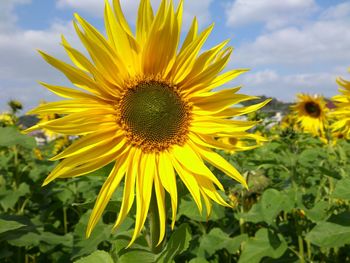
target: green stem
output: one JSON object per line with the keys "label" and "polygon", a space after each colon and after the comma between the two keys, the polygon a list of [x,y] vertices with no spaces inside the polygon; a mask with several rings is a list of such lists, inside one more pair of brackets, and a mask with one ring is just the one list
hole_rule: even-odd
{"label": "green stem", "polygon": [[64,233],[67,234],[68,232],[68,228],[67,213],[67,208],[65,207],[63,207],[63,217],[64,229]]}
{"label": "green stem", "polygon": [[304,263],[305,262],[304,257],[304,249],[303,240],[301,236],[299,234],[298,236],[298,241],[299,251],[299,255],[300,263]]}
{"label": "green stem", "polygon": [[158,254],[162,249],[161,243],[157,246],[159,238],[160,232],[159,224],[160,224],[159,220],[158,209],[157,201],[154,189],[152,191],[152,195],[150,205],[149,214],[150,234],[150,246],[151,250],[154,254]]}
{"label": "green stem", "polygon": [[309,261],[311,262],[312,260],[312,256],[311,245],[310,241],[307,241],[306,239],[307,251],[307,256]]}
{"label": "green stem", "polygon": [[[245,201],[244,190],[242,190],[241,193],[241,210],[240,208],[242,215],[245,211],[245,206],[244,208]],[[245,220],[242,218],[240,218],[239,221],[240,230],[240,234],[244,234],[245,232],[245,228],[244,223],[245,225]]]}
{"label": "green stem", "polygon": [[15,185],[16,189],[17,189],[19,185],[18,170],[18,151],[16,146],[13,146],[14,160],[14,173]]}

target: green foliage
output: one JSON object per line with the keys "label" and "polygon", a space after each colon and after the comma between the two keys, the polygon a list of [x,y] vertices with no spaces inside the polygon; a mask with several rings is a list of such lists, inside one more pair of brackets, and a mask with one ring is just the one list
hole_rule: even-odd
{"label": "green foliage", "polygon": [[89,256],[85,257],[82,258],[74,262],[77,263],[92,263],[101,262],[108,263],[112,263],[114,262],[112,258],[109,253],[100,250],[96,250],[96,251],[90,254]]}
{"label": "green foliage", "polygon": [[262,258],[266,257],[270,257],[276,259],[281,257],[285,252],[288,246],[282,235],[277,235],[273,233],[267,229],[261,227],[256,233],[254,238],[250,238],[244,245],[243,250],[238,262],[241,263],[256,263],[260,262]]}
{"label": "green foliage", "polygon": [[[247,178],[249,189],[248,191],[216,169],[209,167],[225,186],[226,193],[219,193],[235,207],[227,208],[214,204],[211,216],[207,218],[205,209],[200,215],[195,204],[182,183],[178,181],[179,203],[178,214],[175,229],[171,230],[169,221],[165,240],[155,253],[150,247],[148,224],[133,245],[127,248],[131,238],[135,221],[135,206],[120,228],[112,230],[121,203],[123,186],[119,187],[109,203],[103,216],[88,239],[85,236],[86,226],[93,206],[99,191],[112,166],[107,166],[86,176],[62,180],[57,180],[42,188],[41,183],[57,163],[46,161],[52,154],[53,142],[38,148],[44,156],[43,160],[38,159],[32,151],[36,146],[34,138],[23,134],[15,127],[0,128],[0,262],[10,263],[15,262],[75,262],[79,263],[98,262],[155,262],[159,263],[176,262],[205,263],[234,262],[345,262],[350,261],[350,143],[340,140],[337,145],[327,145],[316,138],[303,134],[269,132],[273,139],[261,147],[250,151],[231,154],[219,152]],[[167,208],[171,206],[167,195]],[[169,208],[168,217],[171,213]]]}
{"label": "green foliage", "polygon": [[21,134],[19,130],[15,127],[0,127],[0,146],[8,146],[6,147],[12,146],[19,145],[27,149],[32,149],[36,146],[35,139],[31,137]]}

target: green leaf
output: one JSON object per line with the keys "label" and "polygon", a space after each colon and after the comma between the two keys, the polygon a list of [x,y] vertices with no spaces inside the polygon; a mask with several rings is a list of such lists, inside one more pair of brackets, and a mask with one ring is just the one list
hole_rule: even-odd
{"label": "green leaf", "polygon": [[9,240],[8,239],[8,243],[14,246],[21,247],[35,246],[39,245],[40,239],[40,235],[36,233],[30,232],[29,232],[15,239]]}
{"label": "green leaf", "polygon": [[328,216],[329,202],[325,201],[321,201],[317,203],[316,203],[314,207],[312,209],[306,210],[305,209],[306,216],[314,222],[318,222],[327,219]]}
{"label": "green leaf", "polygon": [[333,223],[345,226],[350,226],[350,211],[345,211],[339,214],[334,214],[326,221]]}
{"label": "green leaf", "polygon": [[242,253],[239,259],[238,263],[258,263],[265,257],[270,257],[276,259],[280,257],[284,254],[288,247],[282,235],[277,235],[265,228],[263,228],[258,230],[254,238],[249,239],[243,246]]}
{"label": "green leaf", "polygon": [[306,167],[314,167],[315,165],[315,161],[321,157],[323,157],[326,155],[325,152],[321,150],[316,148],[311,148],[313,149],[307,149],[302,152],[298,157],[298,163]]}
{"label": "green leaf", "polygon": [[332,194],[333,198],[343,199],[348,200],[350,200],[350,178],[344,178],[338,181]]}
{"label": "green leaf", "polygon": [[84,257],[76,261],[73,262],[76,263],[96,263],[100,262],[107,263],[114,263],[114,262],[111,256],[107,252],[100,250],[98,250],[86,257]]}
{"label": "green leaf", "polygon": [[350,244],[350,226],[345,226],[329,222],[320,222],[306,235],[305,239],[309,241],[313,244],[323,248],[341,247],[346,244]]}
{"label": "green leaf", "polygon": [[271,224],[274,222],[275,218],[283,209],[284,198],[280,192],[274,189],[267,189],[263,194],[261,201],[261,210],[262,216],[265,222],[269,223],[267,224]]}
{"label": "green leaf", "polygon": [[219,228],[213,228],[208,234],[204,235],[202,239],[201,240],[198,252],[198,255],[203,257],[207,254],[209,255],[213,255],[216,251],[221,249],[225,249],[231,254],[233,254],[237,252],[237,251],[240,247],[241,243],[247,240],[248,239],[248,235],[247,234],[243,234],[235,237],[234,238],[230,238],[228,234],[224,232]]}
{"label": "green leaf", "polygon": [[10,147],[9,146],[19,145],[25,148],[29,149],[33,149],[36,145],[36,143],[34,137],[22,134],[20,132],[17,128],[13,127],[3,127],[5,128],[0,127],[0,146]]}
{"label": "green leaf", "polygon": [[173,232],[165,248],[159,255],[156,260],[157,263],[165,263],[172,262],[173,258],[183,252],[187,249],[192,238],[190,231],[190,228],[188,224],[182,224],[177,230]]}
{"label": "green leaf", "polygon": [[81,217],[79,222],[76,226],[74,232],[75,237],[73,250],[72,255],[73,253],[73,259],[77,258],[77,257],[89,254],[96,250],[99,244],[104,240],[108,240],[111,234],[112,229],[112,225],[107,225],[100,221],[97,224],[88,239],[85,236],[85,232],[87,227],[87,223],[91,212],[91,210],[89,210]]}
{"label": "green leaf", "polygon": [[130,250],[124,254],[118,259],[118,263],[130,263],[135,262],[150,263],[154,263],[155,261],[156,255],[148,251],[140,250]]}
{"label": "green leaf", "polygon": [[72,247],[73,243],[73,237],[71,233],[67,233],[66,235],[59,235],[49,232],[42,232],[40,238],[41,241],[52,245],[62,245],[68,247]]}
{"label": "green leaf", "polygon": [[189,261],[189,263],[209,263],[206,259],[201,257],[196,257],[198,258],[194,258]]}
{"label": "green leaf", "polygon": [[[9,242],[13,240],[15,242],[23,237],[24,241],[26,239],[25,235],[29,233],[37,232],[36,226],[33,223],[30,219],[25,216],[10,215],[4,214],[0,216],[0,220],[3,220],[8,222],[11,221],[15,221],[20,224],[22,224],[22,226],[5,232],[0,233],[0,242],[5,241]],[[34,240],[29,240],[29,246],[31,243],[32,245]],[[1,227],[7,227],[5,226],[4,226],[3,222],[1,222]],[[18,246],[22,246],[21,244]]]}
{"label": "green leaf", "polygon": [[282,210],[288,211],[293,206],[290,200],[286,194],[282,193],[277,190],[271,188],[266,190],[265,190],[261,198],[258,203],[254,204],[250,210],[246,213],[238,213],[237,215],[238,219],[242,218],[247,221],[251,222],[256,223],[263,221],[269,224],[273,224],[276,217]]}
{"label": "green leaf", "polygon": [[12,221],[8,220],[0,219],[0,233],[3,233],[8,231],[17,229],[22,227],[25,226],[25,225],[16,221]]}
{"label": "green leaf", "polygon": [[6,211],[10,208],[14,208],[15,205],[18,201],[20,197],[24,196],[29,193],[30,193],[30,190],[28,184],[22,182],[16,190],[8,190],[0,194],[0,203],[4,210]]}

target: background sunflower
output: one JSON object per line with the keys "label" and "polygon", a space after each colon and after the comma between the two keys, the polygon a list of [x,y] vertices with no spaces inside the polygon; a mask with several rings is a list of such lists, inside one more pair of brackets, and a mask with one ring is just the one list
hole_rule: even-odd
{"label": "background sunflower", "polygon": [[297,101],[295,105],[291,106],[291,108],[294,113],[295,119],[296,121],[304,132],[308,132],[316,136],[323,136],[325,133],[325,127],[328,123],[326,116],[327,112],[330,110],[326,107],[326,103],[322,96],[315,95],[313,96],[305,94],[297,94]]}
{"label": "background sunflower", "polygon": [[348,139],[350,138],[350,82],[341,78],[337,78],[337,82],[340,86],[339,90],[341,94],[334,96],[332,99],[336,107],[333,110],[331,114],[332,117],[335,118],[335,122],[332,124],[332,128],[333,132],[337,134],[337,136],[344,137]]}

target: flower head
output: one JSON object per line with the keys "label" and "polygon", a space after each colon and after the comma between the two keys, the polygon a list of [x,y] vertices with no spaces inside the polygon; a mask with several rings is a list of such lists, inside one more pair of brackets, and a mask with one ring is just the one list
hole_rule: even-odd
{"label": "flower head", "polygon": [[4,113],[0,113],[0,127],[5,126],[10,126],[15,124],[15,122],[13,114],[6,112],[2,112]]}
{"label": "flower head", "polygon": [[107,38],[98,32],[95,28],[77,14],[74,24],[77,33],[93,61],[88,60],[82,53],[75,49],[63,38],[61,42],[75,66],[68,64],[40,51],[46,61],[59,70],[79,89],[75,89],[42,83],[47,89],[69,100],[48,103],[31,111],[37,114],[61,114],[61,118],[39,123],[26,131],[43,128],[67,135],[78,135],[82,137],[51,160],[63,159],[45,180],[44,186],[54,179],[81,176],[113,162],[113,168],[101,189],[90,217],[87,229],[87,237],[96,225],[113,193],[124,179],[124,189],[122,203],[115,225],[117,228],[127,215],[136,199],[136,217],[134,234],[131,243],[135,240],[144,225],[148,212],[153,188],[158,207],[160,227],[159,242],[164,238],[166,222],[165,193],[170,194],[172,210],[172,228],[175,222],[178,198],[176,180],[177,176],[184,182],[201,212],[203,199],[209,215],[211,210],[211,200],[225,206],[229,206],[216,190],[224,188],[204,162],[205,161],[220,169],[229,176],[246,186],[245,180],[235,168],[212,149],[229,150],[228,146],[217,139],[221,137],[247,137],[246,131],[254,126],[256,122],[231,119],[232,117],[255,111],[265,105],[268,101],[247,107],[236,108],[231,105],[254,98],[246,95],[238,94],[239,87],[218,91],[212,90],[242,74],[246,69],[236,69],[221,73],[228,61],[232,51],[232,47],[226,47],[227,40],[200,54],[202,48],[212,29],[212,25],[202,32],[198,32],[197,20],[194,19],[191,27],[180,48],[179,45],[182,17],[183,0],[175,10],[172,1],[162,0],[158,12],[154,14],[149,0],[141,0],[136,27],[136,34],[134,35],[124,17],[118,0],[115,0],[113,9],[106,0],[105,9],[105,23]]}
{"label": "flower head", "polygon": [[350,81],[347,81],[341,78],[337,78],[337,82],[340,86],[339,90],[341,94],[334,96],[332,99],[335,105],[335,107],[331,113],[331,115],[335,120],[331,127],[333,132],[344,138],[349,139],[350,137]]}
{"label": "flower head", "polygon": [[316,136],[323,135],[325,131],[325,127],[327,124],[327,120],[326,115],[329,109],[326,107],[326,103],[323,98],[323,97],[315,95],[316,96],[312,96],[305,94],[298,94],[297,97],[298,100],[296,104],[291,107],[295,115],[296,122],[300,124],[302,130],[310,133]]}

